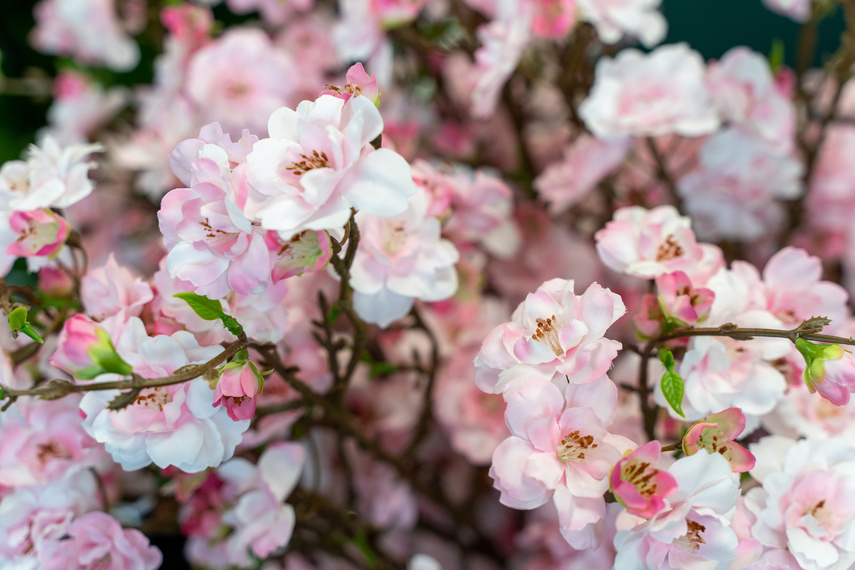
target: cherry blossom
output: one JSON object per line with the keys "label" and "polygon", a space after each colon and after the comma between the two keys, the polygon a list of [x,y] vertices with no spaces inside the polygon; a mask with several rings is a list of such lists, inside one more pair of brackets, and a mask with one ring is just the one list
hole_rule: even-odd
{"label": "cherry blossom", "polygon": [[710,453],[720,453],[728,461],[735,472],[743,472],[751,470],[755,464],[755,459],[752,454],[733,440],[741,435],[745,427],[745,415],[737,408],[729,408],[720,412],[708,415],[705,419],[692,426],[683,438],[683,448],[687,455],[692,455],[704,448]]}
{"label": "cherry blossom", "polygon": [[643,518],[650,518],[666,507],[664,500],[677,490],[677,483],[671,474],[656,467],[661,451],[661,446],[658,441],[652,441],[636,449],[617,462],[612,469],[610,479],[610,487],[616,498],[626,508],[628,513]]}
{"label": "cherry blossom", "polygon": [[664,18],[657,10],[661,4],[661,0],[609,0],[605,1],[589,0],[577,0],[581,14],[581,19],[594,25],[598,35],[603,42],[609,44],[617,43],[624,35],[637,36],[645,47],[652,47],[663,40],[667,31],[667,24]]}

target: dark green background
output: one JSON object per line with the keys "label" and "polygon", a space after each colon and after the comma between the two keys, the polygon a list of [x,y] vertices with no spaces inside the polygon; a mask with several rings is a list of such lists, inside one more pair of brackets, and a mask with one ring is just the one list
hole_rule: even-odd
{"label": "dark green background", "polygon": [[[718,58],[729,48],[738,45],[746,45],[764,54],[769,54],[774,41],[779,38],[785,46],[785,61],[793,66],[799,28],[798,24],[768,11],[759,0],[663,0],[663,11],[669,23],[669,32],[665,43],[687,41],[707,58]],[[37,53],[28,46],[27,35],[33,24],[32,10],[36,0],[16,0],[13,8],[4,10],[4,17],[0,19],[0,51],[3,55],[2,70],[7,77],[19,77],[33,69],[40,69],[51,75],[55,74],[55,59]],[[19,157],[26,145],[33,141],[35,131],[45,124],[45,113],[50,103],[49,98],[36,101],[27,98],[0,95],[0,162]],[[835,14],[820,25],[820,36],[815,63],[820,64],[836,49],[843,26],[841,15]],[[133,73],[113,79],[126,84],[149,81],[154,45],[143,45],[143,65]]]}

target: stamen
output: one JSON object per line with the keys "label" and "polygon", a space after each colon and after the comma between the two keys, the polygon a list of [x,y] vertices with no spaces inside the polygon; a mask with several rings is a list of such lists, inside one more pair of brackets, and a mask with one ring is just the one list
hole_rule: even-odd
{"label": "stamen", "polygon": [[546,319],[536,318],[537,328],[532,338],[550,348],[556,356],[562,356],[565,352],[560,343],[556,326],[557,320],[554,315]]}
{"label": "stamen", "polygon": [[594,437],[590,435],[580,435],[580,430],[575,430],[563,438],[557,449],[557,455],[559,459],[564,462],[571,462],[580,463],[585,461],[588,451],[596,448],[598,444],[594,443]]}

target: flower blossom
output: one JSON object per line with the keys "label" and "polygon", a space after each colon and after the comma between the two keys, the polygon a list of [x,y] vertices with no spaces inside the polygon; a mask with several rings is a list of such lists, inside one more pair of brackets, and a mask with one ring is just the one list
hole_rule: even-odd
{"label": "flower blossom", "polygon": [[226,408],[229,417],[236,421],[251,419],[254,415],[256,407],[256,399],[264,384],[263,378],[253,362],[235,360],[225,365],[222,371],[215,390],[213,406],[216,407],[222,405]]}
{"label": "flower blossom", "polygon": [[805,383],[811,393],[819,392],[822,397],[837,405],[844,405],[849,402],[851,393],[855,391],[855,355],[850,351],[842,348],[838,345],[816,345],[799,337],[796,341],[796,347],[806,359],[806,365],[803,375]]}
{"label": "flower blossom", "polygon": [[358,249],[351,269],[350,284],[354,291],[354,308],[362,319],[386,327],[393,321],[406,315],[413,306],[415,299],[426,301],[437,301],[449,298],[457,291],[458,280],[454,265],[460,257],[456,249],[449,241],[440,238],[440,224],[438,219],[426,216],[427,196],[423,190],[418,190],[410,199],[410,209],[396,216],[386,217],[360,212],[355,217],[361,235]]}
{"label": "flower blossom", "polygon": [[77,567],[84,568],[96,563],[99,569],[108,570],[154,570],[160,567],[163,557],[158,549],[150,545],[147,537],[137,529],[123,529],[117,520],[102,512],[93,511],[78,517],[67,526],[64,538],[45,541],[38,552],[43,570],[64,570]]}
{"label": "flower blossom", "polygon": [[[250,422],[230,420],[225,408],[213,406],[214,391],[203,378],[179,384],[144,389],[130,406],[118,411],[111,411],[106,407],[119,392],[115,390],[87,392],[80,404],[84,428],[97,441],[103,444],[112,457],[126,470],[138,469],[153,463],[162,468],[173,465],[188,473],[198,472],[217,465],[230,458]],[[166,376],[183,366],[205,362],[220,352],[221,347],[200,347],[191,333],[182,331],[166,336],[149,337],[141,320],[132,316],[116,334],[116,350],[141,378],[150,378]],[[94,381],[115,380],[115,375],[102,375]]]}
{"label": "flower blossom", "polygon": [[657,11],[662,0],[577,0],[582,20],[591,23],[595,28],[600,39],[607,44],[617,43],[625,35],[638,37],[643,45],[648,48],[657,44],[663,40],[667,31],[667,23],[664,17]]}
{"label": "flower blossom", "polygon": [[661,444],[657,441],[652,441],[639,447],[618,461],[611,470],[610,487],[616,498],[627,510],[630,514],[644,518],[650,518],[666,507],[664,500],[677,490],[677,483],[673,476],[666,471],[655,468],[661,453]]}
{"label": "flower blossom", "polygon": [[247,180],[255,191],[245,209],[248,215],[260,222],[262,229],[278,231],[282,240],[286,240],[305,230],[341,229],[348,220],[351,208],[382,216],[400,215],[407,207],[407,198],[415,191],[409,166],[401,156],[388,149],[374,150],[369,144],[381,134],[384,124],[375,105],[365,97],[353,97],[347,101],[325,94],[315,101],[303,101],[295,110],[283,107],[272,114],[269,121],[270,138],[257,141],[247,159]]}
{"label": "flower blossom", "polygon": [[606,331],[626,310],[620,297],[594,282],[582,295],[575,295],[573,280],[553,279],[541,285],[536,292],[529,294],[513,313],[511,322],[496,327],[488,334],[475,361],[477,385],[485,392],[502,393],[514,383],[517,367],[521,370],[534,367],[546,378],[566,376],[570,383],[587,383],[603,376],[609,368],[622,344],[602,337]]}
{"label": "flower blossom", "polygon": [[616,138],[626,136],[655,136],[673,133],[691,137],[710,133],[719,126],[719,119],[704,81],[704,64],[700,55],[685,44],[674,44],[660,47],[648,54],[632,49],[624,49],[613,59],[603,58],[598,61],[595,71],[595,81],[588,97],[579,107],[579,115],[593,134],[601,138]]}
{"label": "flower blossom", "polygon": [[745,428],[745,415],[737,408],[729,408],[720,412],[708,415],[705,419],[692,426],[685,435],[682,443],[684,452],[689,456],[699,452],[702,447],[710,453],[719,453],[724,456],[735,472],[744,472],[753,469],[755,462],[754,456],[742,446],[735,443],[734,439],[740,436]]}

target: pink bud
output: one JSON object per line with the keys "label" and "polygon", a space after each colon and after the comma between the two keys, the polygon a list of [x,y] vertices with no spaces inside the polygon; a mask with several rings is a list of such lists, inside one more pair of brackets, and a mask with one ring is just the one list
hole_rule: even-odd
{"label": "pink bud", "polygon": [[264,384],[263,378],[253,362],[244,361],[230,363],[225,366],[215,389],[213,407],[224,405],[230,418],[236,421],[250,419],[254,416],[256,408],[256,399]]}
{"label": "pink bud", "polygon": [[715,414],[711,414],[704,420],[693,425],[683,438],[683,449],[687,455],[693,455],[703,448],[710,453],[720,453],[730,464],[733,472],[746,472],[755,467],[755,456],[733,440],[741,434],[745,427],[745,416],[739,408],[730,408]]}
{"label": "pink bud", "polygon": [[640,517],[649,518],[653,516],[665,507],[664,499],[677,491],[677,483],[672,475],[655,467],[661,455],[661,447],[659,441],[651,441],[625,456],[614,465],[610,478],[611,490],[619,502],[626,508],[629,513]]}

